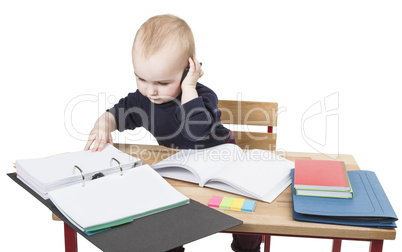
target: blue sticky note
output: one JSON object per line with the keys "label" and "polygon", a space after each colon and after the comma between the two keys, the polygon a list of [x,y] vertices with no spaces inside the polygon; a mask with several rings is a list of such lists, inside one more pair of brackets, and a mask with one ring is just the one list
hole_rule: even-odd
{"label": "blue sticky note", "polygon": [[256,202],[251,200],[245,200],[242,206],[241,212],[242,211],[249,212],[253,212],[255,207]]}

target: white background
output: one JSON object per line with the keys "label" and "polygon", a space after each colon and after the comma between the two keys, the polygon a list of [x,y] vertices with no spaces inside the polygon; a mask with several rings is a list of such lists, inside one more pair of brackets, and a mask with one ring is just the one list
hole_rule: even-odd
{"label": "white background", "polygon": [[[1,122],[1,190],[2,203],[0,216],[2,227],[1,251],[63,251],[62,223],[51,221],[51,212],[4,175],[14,171],[12,164],[16,159],[40,157],[84,148],[86,138],[96,118],[119,98],[136,89],[131,60],[131,46],[136,31],[145,20],[154,15],[169,13],[183,17],[192,28],[196,41],[198,59],[203,62],[204,75],[200,81],[213,89],[220,99],[237,99],[260,101],[274,101],[279,103],[278,148],[287,151],[353,154],[360,168],[376,172],[397,214],[402,217],[402,206],[400,198],[401,141],[402,135],[400,87],[402,83],[402,5],[399,1],[229,1],[14,1],[0,2],[0,72],[2,117]],[[273,237],[271,251],[330,251],[331,241]],[[186,251],[230,251],[230,235],[218,234],[187,245]],[[368,251],[368,242],[344,242],[344,251]],[[384,251],[396,251],[402,247],[400,232],[397,228],[397,241],[384,241]],[[148,134],[140,133],[127,135],[134,142],[148,143],[153,141]],[[96,247],[79,236],[79,250],[84,251],[99,251]],[[309,118],[324,102],[325,97],[329,97],[322,113]],[[113,134],[122,143],[125,135]]]}

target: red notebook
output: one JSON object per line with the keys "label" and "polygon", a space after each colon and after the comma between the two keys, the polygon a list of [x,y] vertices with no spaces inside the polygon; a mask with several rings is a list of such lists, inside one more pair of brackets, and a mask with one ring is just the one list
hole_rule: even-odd
{"label": "red notebook", "polygon": [[340,191],[351,191],[351,188],[344,163],[341,161],[319,160],[296,160],[295,162],[294,189],[317,190]]}

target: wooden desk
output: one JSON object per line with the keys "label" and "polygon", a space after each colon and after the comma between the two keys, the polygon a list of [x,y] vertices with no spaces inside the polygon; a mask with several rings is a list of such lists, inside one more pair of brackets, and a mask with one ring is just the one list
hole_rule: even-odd
{"label": "wooden desk", "polygon": [[[218,210],[243,221],[244,224],[225,231],[231,233],[261,234],[265,236],[265,252],[269,252],[270,239],[270,235],[334,239],[332,252],[340,251],[342,240],[358,240],[371,242],[370,249],[371,252],[382,251],[383,243],[384,240],[394,240],[396,236],[395,228],[391,230],[359,227],[300,222],[294,221],[292,217],[292,198],[291,189],[289,186],[281,195],[270,204],[260,201],[256,201],[255,213],[246,213],[227,210]],[[177,152],[176,150],[154,145],[141,145],[115,144],[115,146],[124,152],[144,160],[144,164],[152,165]],[[171,179],[166,180],[179,191],[188,197],[201,203],[207,205],[212,196],[216,195],[234,197],[239,197],[233,194],[208,188],[202,188],[195,184],[185,182]],[[313,159],[328,160],[330,158],[323,154],[315,153],[304,153],[288,152],[284,157],[293,161],[296,159]],[[65,226],[66,252],[70,247],[72,252],[77,247],[76,242],[76,233],[70,228]],[[339,155],[337,159],[345,162],[347,170],[360,170],[352,155]]]}

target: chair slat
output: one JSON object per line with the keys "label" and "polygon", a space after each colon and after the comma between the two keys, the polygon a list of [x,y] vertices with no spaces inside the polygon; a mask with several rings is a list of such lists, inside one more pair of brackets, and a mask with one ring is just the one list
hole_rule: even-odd
{"label": "chair slat", "polygon": [[267,126],[267,133],[243,131],[233,131],[237,145],[244,149],[261,149],[275,151],[276,149],[276,133],[273,133],[273,127],[277,126],[277,122],[278,104],[269,102],[238,101],[223,100],[219,100],[218,107],[222,111],[221,120],[222,124],[246,125]]}
{"label": "chair slat", "polygon": [[276,140],[277,136],[276,133],[271,133],[251,132],[233,131],[234,136],[236,140],[236,144],[243,149],[260,149],[274,151],[276,150]]}
{"label": "chair slat", "polygon": [[265,102],[243,101],[239,101],[219,100],[218,106],[222,113],[221,120],[223,124],[249,125],[264,126],[277,126],[277,118],[278,104],[276,103]]}

